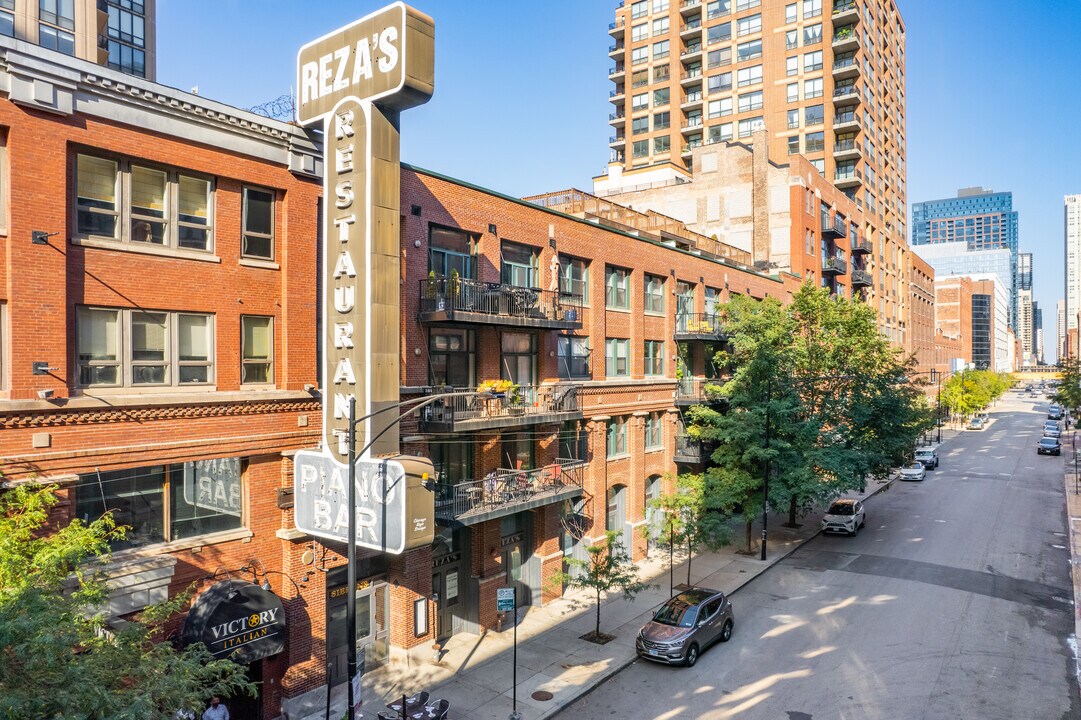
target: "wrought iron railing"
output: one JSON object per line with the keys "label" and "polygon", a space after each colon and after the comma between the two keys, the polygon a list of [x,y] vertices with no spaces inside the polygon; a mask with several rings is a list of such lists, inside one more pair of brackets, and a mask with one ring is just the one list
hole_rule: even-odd
{"label": "wrought iron railing", "polygon": [[869,287],[873,286],[873,280],[871,274],[865,270],[857,269],[853,269],[851,275],[851,284],[854,286],[864,286]]}
{"label": "wrought iron railing", "polygon": [[705,457],[705,450],[702,441],[689,436],[680,434],[675,436],[675,451],[674,456],[682,458],[695,459],[699,461]]}
{"label": "wrought iron railing", "polygon": [[687,335],[712,335],[720,337],[724,334],[719,315],[715,313],[683,313],[677,315],[675,333]]}
{"label": "wrought iron railing", "polygon": [[[544,386],[518,386],[505,393],[500,397],[482,394],[447,397],[424,408],[421,417],[422,424],[448,425],[458,422],[496,418],[510,418],[580,412],[578,395],[579,385],[568,383],[558,383]],[[437,394],[443,389],[432,389],[433,394]]]}
{"label": "wrought iron railing", "polygon": [[487,474],[484,479],[437,486],[436,516],[445,519],[459,519],[465,516],[496,511],[523,503],[573,487],[581,487],[584,465],[575,461],[564,461],[575,464],[568,466],[558,461],[550,465],[532,470],[498,469]]}
{"label": "wrought iron railing", "polygon": [[677,379],[676,401],[701,403],[712,402],[718,398],[716,387],[711,391],[707,390],[707,386],[717,386],[723,381],[717,379],[691,376]]}
{"label": "wrought iron railing", "polygon": [[581,322],[584,308],[581,295],[495,283],[481,282],[462,278],[430,277],[419,282],[421,300],[420,312],[459,311],[518,318],[544,319],[568,322]]}
{"label": "wrought iron railing", "polygon": [[845,274],[847,271],[847,261],[840,257],[831,256],[824,258],[822,267],[824,271],[832,271],[841,274]]}

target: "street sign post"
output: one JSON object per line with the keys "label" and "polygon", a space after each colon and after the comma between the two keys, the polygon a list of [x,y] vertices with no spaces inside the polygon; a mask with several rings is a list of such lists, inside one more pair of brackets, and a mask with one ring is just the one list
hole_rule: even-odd
{"label": "street sign post", "polygon": [[508,720],[520,720],[520,716],[517,712],[516,706],[517,700],[517,628],[516,587],[497,588],[497,611],[503,613],[508,612],[512,613],[513,633],[512,676],[512,712]]}

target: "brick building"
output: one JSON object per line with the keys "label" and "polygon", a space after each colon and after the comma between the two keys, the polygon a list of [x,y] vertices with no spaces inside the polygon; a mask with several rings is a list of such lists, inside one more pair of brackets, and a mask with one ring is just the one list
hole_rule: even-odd
{"label": "brick building", "polygon": [[917,370],[921,375],[928,376],[936,364],[935,355],[936,330],[935,321],[935,276],[933,268],[917,254],[913,252],[906,252],[905,257],[908,268],[909,312],[909,346],[905,349],[916,357]]}
{"label": "brick building", "polygon": [[[936,279],[934,283],[935,297],[935,326],[940,345],[960,354],[949,356],[963,358],[966,363],[971,363],[973,357],[972,342],[972,281],[966,276],[950,276]],[[948,367],[949,357],[939,360]]]}

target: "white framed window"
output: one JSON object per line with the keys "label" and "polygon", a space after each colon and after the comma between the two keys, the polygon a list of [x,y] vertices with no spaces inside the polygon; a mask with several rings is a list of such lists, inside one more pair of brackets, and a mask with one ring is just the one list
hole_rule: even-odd
{"label": "white framed window", "polygon": [[816,51],[804,54],[804,71],[807,72],[814,71],[822,69],[822,51]]}
{"label": "white framed window", "polygon": [[761,65],[756,65],[749,67],[737,70],[737,87],[745,87],[751,85],[762,83],[763,69]]}
{"label": "white framed window", "polygon": [[649,49],[648,45],[632,49],[631,60],[632,65],[637,65],[648,62],[649,56],[648,57]]}
{"label": "white framed window", "polygon": [[709,127],[708,132],[708,141],[711,143],[726,141],[733,139],[733,123],[725,123]]}
{"label": "white framed window", "polygon": [[804,19],[807,19],[821,16],[822,12],[822,0],[803,0],[803,15]]}
{"label": "white framed window", "polygon": [[799,74],[799,58],[794,56],[786,58],[786,76],[792,76]]}
{"label": "white framed window", "polygon": [[79,306],[76,310],[76,359],[79,388],[135,387],[182,387],[214,384],[214,315],[167,311]]}
{"label": "white framed window", "polygon": [[81,239],[100,239],[165,248],[208,252],[213,250],[213,181],[189,173],[109,158],[78,154],[75,159],[75,237]]}
{"label": "white framed window", "polygon": [[736,12],[740,12],[749,9],[760,6],[761,4],[761,0],[737,0],[736,5]]}
{"label": "white framed window", "polygon": [[739,95],[738,107],[739,113],[761,109],[763,105],[763,95],[762,91],[756,91],[750,93]]}
{"label": "white framed window", "polygon": [[762,15],[760,13],[744,17],[737,20],[737,37],[760,32],[762,28]]}
{"label": "white framed window", "polygon": [[241,316],[241,385],[272,385],[274,381],[273,352],[273,318],[268,316]]}
{"label": "white framed window", "polygon": [[797,3],[792,3],[785,6],[785,20],[786,24],[796,22],[798,18],[798,8]]}
{"label": "white framed window", "polygon": [[707,108],[709,118],[717,118],[732,114],[733,110],[733,101],[731,97],[709,101]]}
{"label": "white framed window", "polygon": [[630,374],[629,361],[629,339],[609,338],[606,341],[606,377],[628,377]]}
{"label": "white framed window", "polygon": [[632,111],[636,111],[648,108],[649,104],[649,93],[643,93],[632,96]]}
{"label": "white framed window", "polygon": [[632,26],[632,42],[635,42],[643,40],[649,37],[649,26],[648,21]]}
{"label": "white framed window", "polygon": [[742,138],[750,137],[755,130],[764,129],[765,126],[763,117],[759,116],[758,117],[750,118],[744,120],[740,120],[738,124],[738,129],[739,137]]}
{"label": "white framed window", "polygon": [[822,97],[823,93],[823,78],[804,80],[804,98],[807,99]]}
{"label": "white framed window", "polygon": [[633,20],[644,16],[648,14],[648,0],[640,0],[631,4],[631,16]]}
{"label": "white framed window", "polygon": [[787,102],[795,102],[799,100],[799,87],[798,83],[791,83],[786,86],[786,96]]}
{"label": "white framed window", "polygon": [[655,36],[666,34],[670,28],[670,21],[668,17],[664,17],[653,20],[652,25],[652,35]]}
{"label": "white framed window", "polygon": [[822,42],[822,25],[819,23],[804,27],[804,35],[803,42],[805,46],[816,44]]}
{"label": "white framed window", "polygon": [[791,30],[785,32],[785,45],[787,51],[798,47],[798,30]]}
{"label": "white framed window", "polygon": [[670,40],[662,40],[653,44],[652,49],[652,54],[654,59],[661,59],[669,56],[670,52]]}
{"label": "white framed window", "polygon": [[652,12],[655,13],[667,12],[669,8],[669,0],[653,0],[652,7]]}

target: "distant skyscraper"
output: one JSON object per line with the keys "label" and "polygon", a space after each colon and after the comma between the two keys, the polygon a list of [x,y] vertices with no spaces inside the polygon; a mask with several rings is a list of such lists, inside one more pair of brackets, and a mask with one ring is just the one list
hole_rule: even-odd
{"label": "distant skyscraper", "polygon": [[1064,199],[1065,213],[1065,311],[1066,331],[1063,335],[1064,338],[1068,336],[1068,331],[1078,329],[1078,316],[1081,311],[1081,254],[1081,194],[1066,195]]}
{"label": "distant skyscraper", "polygon": [[1032,305],[1033,321],[1032,334],[1034,347],[1033,348],[1033,357],[1036,364],[1044,365],[1043,338],[1043,332],[1042,309],[1038,307],[1038,303],[1034,301]]}
{"label": "distant skyscraper", "polygon": [[1018,323],[1015,327],[1016,334],[1021,344],[1021,362],[1025,365],[1037,363],[1037,353],[1035,349],[1035,324],[1034,320],[1035,304],[1033,300],[1032,281],[1032,253],[1021,253],[1018,257],[1017,291]]}
{"label": "distant skyscraper", "polygon": [[1066,305],[1064,300],[1057,301],[1057,327],[1056,350],[1056,360],[1060,361],[1065,357],[1066,329]]}
{"label": "distant skyscraper", "polygon": [[1011,278],[1005,283],[1010,296],[1010,321],[1013,328],[1018,328],[1018,215],[1012,208],[1012,192],[995,192],[983,188],[966,188],[958,191],[957,197],[913,203],[911,241],[914,246],[934,245],[940,243],[964,242],[970,251],[978,252],[986,250],[1009,249],[1011,256]]}

